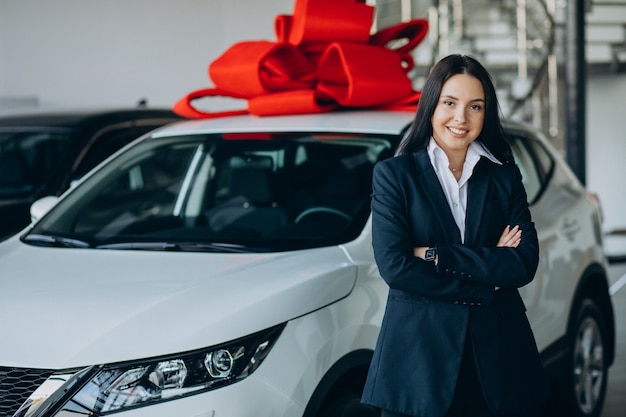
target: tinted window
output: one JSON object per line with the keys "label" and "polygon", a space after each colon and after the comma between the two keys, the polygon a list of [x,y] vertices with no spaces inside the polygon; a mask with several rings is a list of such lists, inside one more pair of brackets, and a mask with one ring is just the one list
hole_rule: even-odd
{"label": "tinted window", "polygon": [[0,131],[0,196],[5,197],[25,195],[29,194],[45,181],[47,175],[61,162],[69,144],[68,133],[54,132],[26,131],[4,132]]}

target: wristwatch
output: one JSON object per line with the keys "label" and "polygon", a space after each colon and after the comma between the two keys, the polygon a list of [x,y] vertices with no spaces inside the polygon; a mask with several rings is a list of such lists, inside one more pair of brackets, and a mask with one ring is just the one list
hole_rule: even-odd
{"label": "wristwatch", "polygon": [[425,254],[425,258],[423,258],[427,261],[435,261],[435,260],[437,257],[437,251],[436,247],[430,247],[426,249]]}

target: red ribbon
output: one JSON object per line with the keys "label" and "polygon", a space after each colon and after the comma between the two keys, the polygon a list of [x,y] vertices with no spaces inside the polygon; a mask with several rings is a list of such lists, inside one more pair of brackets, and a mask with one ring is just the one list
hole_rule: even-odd
{"label": "red ribbon", "polygon": [[[208,74],[216,87],[196,90],[181,98],[173,107],[174,113],[189,118],[211,118],[242,114],[251,114],[260,116],[328,112],[340,107],[356,108],[379,107],[415,110],[420,95],[420,91],[414,91],[407,73],[414,65],[410,52],[425,38],[429,23],[423,19],[416,19],[386,28],[370,36],[374,13],[374,8],[365,4],[363,0],[296,0],[293,16],[279,15],[274,19],[277,42],[263,41],[247,41],[236,43],[209,65]],[[247,109],[219,111],[202,111],[193,106],[193,100],[218,96],[247,99]],[[387,46],[402,39],[401,47],[394,49]]]}

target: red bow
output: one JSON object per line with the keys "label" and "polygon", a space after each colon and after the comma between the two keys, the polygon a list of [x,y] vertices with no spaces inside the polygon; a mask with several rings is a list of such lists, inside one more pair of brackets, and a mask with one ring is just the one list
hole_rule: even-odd
{"label": "red bow", "polygon": [[[261,41],[247,41],[236,43],[209,65],[208,74],[216,87],[192,91],[174,105],[173,111],[186,118],[211,118],[247,113],[259,116],[326,112],[341,107],[355,108],[378,107],[415,109],[421,92],[413,90],[411,81],[407,75],[414,65],[410,52],[424,39],[428,29],[428,22],[423,19],[416,19],[386,28],[370,36],[374,8],[365,4],[363,0],[296,0],[294,15],[278,15],[275,20],[277,42]],[[194,100],[214,96],[221,96],[244,99],[249,103],[246,109],[211,112],[200,111],[191,104]],[[396,49],[388,48],[391,41],[405,40],[404,45]]]}

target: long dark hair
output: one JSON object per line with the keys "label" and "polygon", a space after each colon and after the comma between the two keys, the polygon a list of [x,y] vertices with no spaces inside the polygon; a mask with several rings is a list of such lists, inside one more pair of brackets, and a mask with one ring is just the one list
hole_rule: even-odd
{"label": "long dark hair", "polygon": [[417,111],[412,126],[402,140],[395,154],[400,155],[415,152],[426,148],[433,133],[432,118],[440,97],[442,88],[446,81],[454,75],[465,74],[473,76],[481,82],[485,96],[485,116],[483,128],[476,140],[483,144],[498,160],[504,163],[509,163],[513,161],[512,153],[510,147],[506,141],[499,114],[500,110],[494,85],[488,71],[475,58],[466,55],[454,54],[445,57],[438,61],[432,69],[422,89]]}

